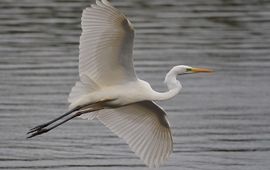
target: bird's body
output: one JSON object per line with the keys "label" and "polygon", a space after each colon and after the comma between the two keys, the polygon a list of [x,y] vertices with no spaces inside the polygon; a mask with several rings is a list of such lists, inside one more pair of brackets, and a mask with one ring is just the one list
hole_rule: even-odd
{"label": "bird's body", "polygon": [[[178,94],[182,87],[180,83],[177,79],[177,75],[199,72],[211,72],[207,69],[194,68],[182,65],[173,67],[168,73],[165,78],[165,82],[168,88],[168,92],[155,92],[147,82],[137,78],[133,65],[132,53],[133,49],[134,29],[131,23],[119,10],[115,8],[106,0],[97,0],[96,3],[85,9],[82,15],[82,34],[80,40],[79,73],[80,79],[72,89],[68,99],[70,104],[68,112],[57,118],[44,124],[32,128],[28,133],[30,138],[45,133],[70,120],[76,117],[80,117],[84,119],[92,119],[96,118],[116,134],[127,142],[132,150],[150,167],[157,167],[167,159],[172,151],[173,147],[172,137],[170,127],[164,110],[152,101],[159,100],[167,100]],[[63,120],[67,116],[69,117]],[[62,120],[58,123],[54,123]]]}
{"label": "bird's body", "polygon": [[103,104],[106,108],[110,108],[118,107],[145,100],[153,100],[153,99],[155,92],[148,83],[142,80],[135,80],[137,81],[127,82],[127,83],[110,86],[105,87],[98,89],[91,93],[82,95],[79,99],[70,104],[70,109],[72,109],[80,105],[86,105],[92,103],[96,103],[104,100]]}

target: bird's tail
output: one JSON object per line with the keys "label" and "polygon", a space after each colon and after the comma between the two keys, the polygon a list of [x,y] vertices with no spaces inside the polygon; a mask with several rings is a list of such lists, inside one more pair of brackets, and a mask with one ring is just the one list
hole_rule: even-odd
{"label": "bird's tail", "polygon": [[71,103],[73,103],[77,100],[82,96],[93,92],[99,89],[100,89],[99,85],[86,75],[82,75],[80,78],[80,81],[77,81],[74,87],[72,88],[68,98],[68,102]]}

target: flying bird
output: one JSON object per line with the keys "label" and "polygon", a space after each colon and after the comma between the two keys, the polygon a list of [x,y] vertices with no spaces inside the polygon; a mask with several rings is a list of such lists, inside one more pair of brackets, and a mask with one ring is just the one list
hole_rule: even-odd
{"label": "flying bird", "polygon": [[173,150],[173,144],[172,135],[167,117],[165,111],[153,101],[166,100],[171,98],[178,94],[182,87],[180,83],[177,79],[177,75],[205,72],[211,72],[211,70],[203,68],[195,68],[183,65],[179,65],[172,68],[167,74],[165,78],[165,82],[168,88],[167,92],[158,92],[153,90],[147,82],[138,78],[134,70],[132,53],[133,51],[134,29],[131,23],[124,14],[114,7],[106,0],[97,0],[96,3],[85,9],[82,15],[82,33],[80,38],[79,53],[79,75],[80,79],[72,89],[68,97],[69,107],[69,111],[53,120],[30,129],[28,138],[43,134],[76,117],[93,120],[92,119],[96,118],[117,135],[125,140],[131,149],[137,155],[150,167],[158,167],[167,159]]}

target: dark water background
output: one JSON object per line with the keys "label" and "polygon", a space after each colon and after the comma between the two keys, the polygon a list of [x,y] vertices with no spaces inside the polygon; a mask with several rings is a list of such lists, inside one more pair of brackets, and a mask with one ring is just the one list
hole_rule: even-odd
{"label": "dark water background", "polygon": [[[264,0],[141,0],[114,0],[113,4],[125,12],[135,26],[136,32],[134,57],[136,69],[139,77],[150,82],[155,90],[165,90],[162,82],[167,71],[174,65],[181,64],[207,67],[217,70],[214,74],[191,75],[180,77],[184,87],[180,95],[171,100],[158,103],[167,110],[172,127],[174,143],[174,152],[161,170],[270,170],[270,7],[270,0]],[[51,119],[67,110],[67,98],[69,91],[78,77],[78,44],[80,32],[80,23],[81,11],[90,4],[90,0],[1,0],[0,5],[0,169],[55,169],[60,170],[83,169],[124,169],[144,169],[144,165],[128,148],[124,141],[115,136],[98,121],[74,120],[46,135],[29,140],[25,140],[25,132],[31,127]]]}

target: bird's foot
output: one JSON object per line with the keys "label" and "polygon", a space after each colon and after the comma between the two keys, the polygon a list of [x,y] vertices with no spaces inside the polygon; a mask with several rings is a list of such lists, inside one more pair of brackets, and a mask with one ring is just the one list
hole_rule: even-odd
{"label": "bird's foot", "polygon": [[41,129],[34,130],[30,130],[27,134],[32,134],[26,138],[31,138],[36,136],[39,135],[40,135],[49,131],[50,129],[41,128]]}
{"label": "bird's foot", "polygon": [[48,126],[50,124],[47,123],[43,123],[45,124],[42,124],[30,129],[27,133],[28,134],[40,131],[44,128]]}

